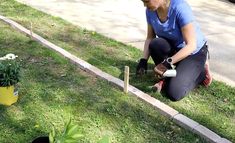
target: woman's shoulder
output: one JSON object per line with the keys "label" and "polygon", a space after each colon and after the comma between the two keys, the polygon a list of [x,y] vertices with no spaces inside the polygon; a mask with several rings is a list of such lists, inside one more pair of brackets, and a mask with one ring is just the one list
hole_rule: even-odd
{"label": "woman's shoulder", "polygon": [[171,5],[171,10],[175,12],[180,11],[186,9],[188,9],[190,7],[186,1],[184,0],[171,0],[172,4]]}
{"label": "woman's shoulder", "polygon": [[183,6],[188,5],[186,1],[184,0],[171,0],[171,7],[175,9]]}

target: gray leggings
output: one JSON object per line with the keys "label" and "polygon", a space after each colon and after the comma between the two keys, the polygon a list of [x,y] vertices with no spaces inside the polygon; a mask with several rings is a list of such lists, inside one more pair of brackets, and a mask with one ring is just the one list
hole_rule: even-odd
{"label": "gray leggings", "polygon": [[[206,43],[196,54],[192,55],[189,56],[177,63],[176,64],[177,77],[167,78],[165,80],[164,91],[166,92],[166,96],[173,101],[177,101],[183,98],[184,97],[193,89],[205,79],[205,69],[204,67],[207,56],[208,49]],[[150,54],[152,58],[156,65],[160,63],[166,58],[172,56],[177,52],[173,47],[168,40],[161,38],[155,38],[150,42],[149,49]]]}

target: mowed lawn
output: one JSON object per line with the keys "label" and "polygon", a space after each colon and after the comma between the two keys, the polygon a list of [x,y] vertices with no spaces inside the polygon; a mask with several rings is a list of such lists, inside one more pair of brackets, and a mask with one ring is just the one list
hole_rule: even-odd
{"label": "mowed lawn", "polygon": [[22,77],[19,86],[19,101],[13,105],[8,107],[0,105],[0,143],[22,143],[31,142],[35,137],[48,135],[54,126],[57,132],[63,131],[64,123],[71,118],[73,123],[79,125],[79,131],[83,136],[80,141],[83,142],[95,142],[106,136],[113,142],[131,142],[135,143],[158,142],[186,142],[205,142],[197,136],[181,128],[166,118],[161,115],[151,106],[142,102],[134,96],[130,96],[115,88],[106,81],[100,80],[82,71],[63,57],[31,40],[27,37],[17,32],[4,23],[0,22],[0,57],[10,52],[18,55],[22,65]]}
{"label": "mowed lawn", "polygon": [[[200,87],[192,92],[189,96],[178,102],[172,102],[165,97],[151,90],[150,86],[154,84],[157,81],[151,73],[141,78],[137,78],[134,74],[137,63],[136,61],[141,57],[141,51],[137,49],[105,37],[97,33],[80,28],[57,17],[54,17],[18,3],[12,0],[0,0],[1,14],[10,18],[29,28],[32,21],[34,32],[65,49],[95,66],[112,75],[121,79],[123,79],[123,74],[124,66],[127,65],[130,67],[131,76],[130,77],[130,83],[140,89],[174,108],[183,114],[189,117],[212,130],[223,137],[227,138],[235,143],[235,88],[229,87],[222,83],[215,81],[213,83],[209,88]],[[150,62],[149,69],[153,69],[154,63]]]}

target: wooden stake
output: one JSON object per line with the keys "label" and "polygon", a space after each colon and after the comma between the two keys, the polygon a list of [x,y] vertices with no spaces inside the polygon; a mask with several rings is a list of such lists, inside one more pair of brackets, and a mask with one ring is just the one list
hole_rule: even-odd
{"label": "wooden stake", "polygon": [[33,29],[32,22],[30,22],[30,34],[32,40],[33,38]]}
{"label": "wooden stake", "polygon": [[127,66],[125,66],[124,77],[124,93],[128,93],[129,81],[129,67]]}

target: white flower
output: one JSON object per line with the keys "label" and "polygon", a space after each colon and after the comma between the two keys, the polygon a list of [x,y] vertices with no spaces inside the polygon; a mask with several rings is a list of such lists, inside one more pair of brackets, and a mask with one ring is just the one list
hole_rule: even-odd
{"label": "white flower", "polygon": [[4,60],[8,59],[9,60],[13,60],[19,56],[16,55],[11,53],[4,56],[5,57],[0,57],[0,60]]}
{"label": "white flower", "polygon": [[12,59],[12,60],[16,58],[17,57],[19,57],[17,55],[13,54],[9,53],[11,54],[7,54],[5,57],[10,60]]}

